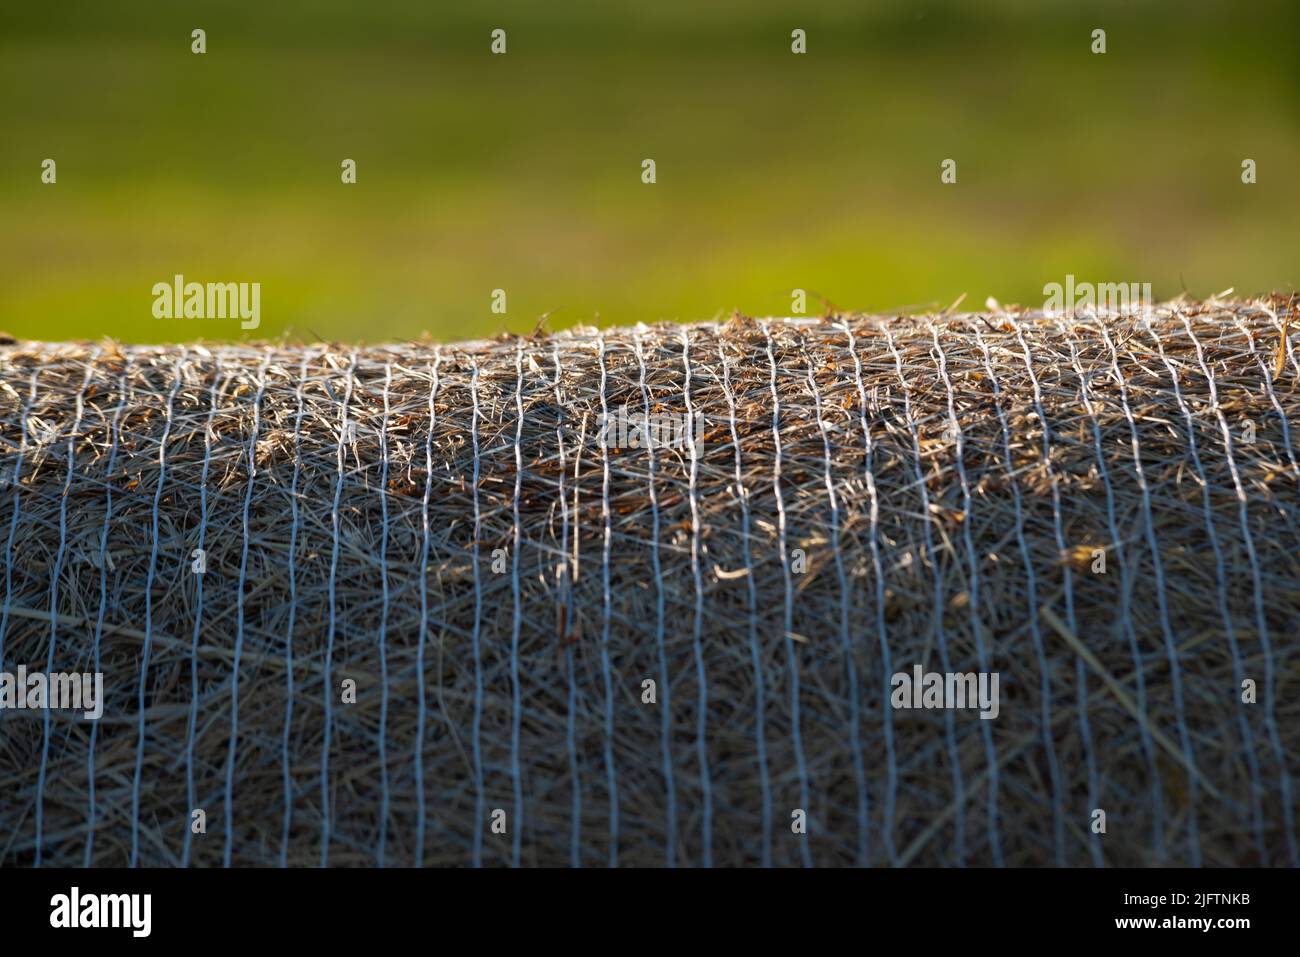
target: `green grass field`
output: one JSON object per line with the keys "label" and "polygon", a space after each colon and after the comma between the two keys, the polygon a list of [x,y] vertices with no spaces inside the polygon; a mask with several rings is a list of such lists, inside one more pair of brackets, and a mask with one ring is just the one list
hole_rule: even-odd
{"label": "green grass field", "polygon": [[[933,302],[1041,301],[1043,284],[1064,278],[1152,282],[1156,296],[1291,288],[1299,278],[1300,63],[1292,54],[1300,16],[1286,4],[1122,5],[988,4],[978,16],[948,4],[882,4],[866,14],[847,3],[658,4],[594,11],[572,0],[449,13],[412,0],[353,12],[341,1],[279,5],[133,0],[122,8],[80,2],[4,9],[0,22],[0,329],[21,337],[162,341],[280,335],[373,340],[420,335],[455,338],[528,330],[549,310],[550,326],[705,318],[719,312],[789,313],[791,288],[820,292],[841,307],[872,309]],[[260,281],[263,325],[253,334],[226,320],[155,320],[149,288],[179,272],[196,281]],[[508,55],[489,55],[489,30],[508,29]],[[792,28],[808,30],[808,55],[789,52]],[[958,184],[940,184],[940,161],[957,159]],[[1108,53],[1091,54],[1089,32],[1106,27]],[[339,182],[344,157],[358,161],[357,185]],[[508,315],[489,311],[492,289],[507,290]],[[208,53],[190,53],[192,28],[207,30]],[[1241,160],[1257,160],[1258,184],[1241,184]],[[40,183],[40,162],[57,160],[58,184]],[[639,180],[644,157],[657,160],[657,184]]]}

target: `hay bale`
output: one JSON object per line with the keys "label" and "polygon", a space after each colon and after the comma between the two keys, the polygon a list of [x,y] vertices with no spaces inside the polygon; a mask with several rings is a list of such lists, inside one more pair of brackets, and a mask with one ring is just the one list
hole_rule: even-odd
{"label": "hay bale", "polygon": [[[0,670],[103,672],[107,702],[98,723],[61,711],[0,713],[0,864],[190,865],[555,864],[1296,864],[1298,564],[1295,351],[1276,368],[1283,302],[1160,305],[1149,317],[1053,318],[1029,311],[668,326],[442,346],[13,344],[1,352],[0,538],[5,575]],[[891,675],[923,671],[999,673],[999,714],[892,707]],[[650,450],[600,423],[620,410],[665,417]],[[1257,703],[1241,703],[1244,680],[1257,683]],[[192,834],[193,810],[206,813],[207,833]]]}

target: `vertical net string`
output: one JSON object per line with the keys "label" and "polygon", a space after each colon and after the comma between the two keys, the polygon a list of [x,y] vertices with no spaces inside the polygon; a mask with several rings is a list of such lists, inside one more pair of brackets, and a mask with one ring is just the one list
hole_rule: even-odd
{"label": "vertical net string", "polygon": [[[186,778],[187,808],[191,814],[198,804],[194,776],[195,752],[199,707],[199,644],[203,618],[205,574],[195,574],[195,611],[190,643],[190,704],[186,735]],[[204,456],[200,476],[200,513],[197,546],[200,555],[205,554],[209,509],[208,486],[211,466],[214,423],[219,403],[223,376],[221,355],[214,357],[214,363],[209,390],[209,409],[204,430]],[[188,867],[191,859],[193,831],[187,815],[183,821],[182,867]]]}
{"label": "vertical net string", "polygon": [[[793,635],[793,584],[788,549],[786,512],[782,484],[781,404],[777,381],[778,369],[770,327],[766,322],[762,326],[770,372],[769,384],[772,401],[772,433],[774,448],[772,483],[777,515],[778,548],[783,580],[783,632],[790,686],[791,708],[791,737],[796,760],[800,806],[806,817],[810,811],[808,770],[802,740],[799,670]],[[805,868],[813,866],[806,827],[798,836],[801,862]]]}
{"label": "vertical net string", "polygon": [[773,803],[766,745],[765,677],[762,665],[758,623],[757,597],[751,540],[752,517],[749,503],[750,493],[744,479],[741,444],[738,430],[736,400],[731,381],[730,368],[722,338],[718,342],[719,363],[722,373],[720,381],[728,407],[728,422],[734,453],[734,488],[741,512],[741,543],[747,593],[746,614],[748,643],[754,684],[755,732],[755,755],[758,768],[761,803],[761,832],[760,863],[765,868],[772,866],[771,848]]}
{"label": "vertical net string", "polygon": [[165,407],[165,423],[158,450],[158,478],[151,508],[150,554],[146,576],[145,599],[145,635],[141,655],[137,701],[137,748],[132,783],[130,867],[139,867],[140,817],[142,777],[146,739],[146,702],[150,657],[153,635],[153,585],[157,569],[159,545],[159,516],[161,499],[166,480],[166,452],[173,424],[175,400],[182,384],[183,362],[187,351],[182,347],[173,365],[172,381]]}

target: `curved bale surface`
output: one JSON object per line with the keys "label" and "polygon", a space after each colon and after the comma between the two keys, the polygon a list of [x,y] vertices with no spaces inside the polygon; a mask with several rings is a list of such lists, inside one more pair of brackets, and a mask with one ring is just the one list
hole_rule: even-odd
{"label": "curved bale surface", "polygon": [[66,709],[0,708],[0,863],[62,865],[868,864],[985,865],[1297,864],[1300,576],[1297,352],[1284,350],[1285,302],[1166,304],[1145,317],[1051,317],[1029,312],[758,321],[561,334],[456,346],[10,344],[0,352],[1,673],[102,673],[102,718]]}

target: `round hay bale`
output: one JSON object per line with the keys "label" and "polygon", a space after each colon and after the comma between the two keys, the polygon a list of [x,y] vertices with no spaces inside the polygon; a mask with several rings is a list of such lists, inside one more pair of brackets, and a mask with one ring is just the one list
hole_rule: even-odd
{"label": "round hay bale", "polygon": [[562,333],[473,344],[132,346],[17,342],[0,350],[0,539],[4,572],[0,672],[103,674],[102,718],[64,709],[0,709],[0,864],[97,865],[800,865],[1296,865],[1299,610],[1296,352],[1284,350],[1285,301],[1174,303],[1137,316],[1051,316],[1013,309],[961,315],[849,316]]}

